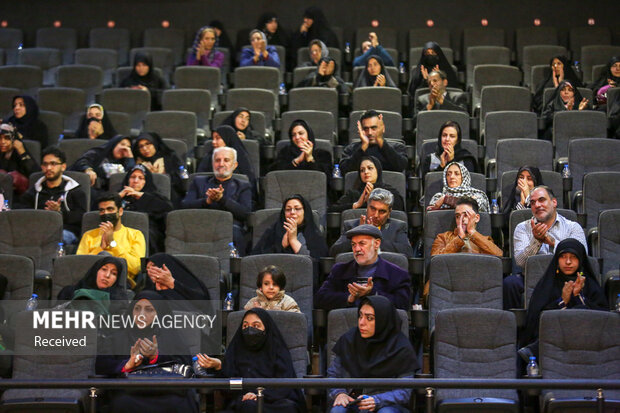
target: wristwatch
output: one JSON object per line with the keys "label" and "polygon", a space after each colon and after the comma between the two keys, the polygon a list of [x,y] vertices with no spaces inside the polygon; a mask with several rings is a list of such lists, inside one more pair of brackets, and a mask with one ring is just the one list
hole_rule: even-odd
{"label": "wristwatch", "polygon": [[117,242],[114,240],[113,240],[109,243],[108,247],[110,248],[114,248],[117,247]]}

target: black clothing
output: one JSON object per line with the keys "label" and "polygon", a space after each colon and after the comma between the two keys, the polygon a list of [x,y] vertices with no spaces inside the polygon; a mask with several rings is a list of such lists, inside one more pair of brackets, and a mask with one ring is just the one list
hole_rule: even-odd
{"label": "black clothing", "polygon": [[314,24],[305,32],[300,32],[298,28],[291,37],[291,48],[295,57],[298,49],[307,47],[311,40],[318,39],[322,41],[329,47],[340,48],[338,38],[328,25],[327,20],[319,7],[311,6],[304,11],[304,16],[312,19]]}
{"label": "black clothing", "polygon": [[[264,12],[260,17],[257,22],[256,29],[260,30],[266,35],[267,39],[267,44],[274,45],[279,45],[284,47],[288,49],[290,45],[290,40],[289,36],[287,32],[283,27],[277,16],[274,12]],[[277,21],[278,25],[275,33],[272,33],[267,30],[266,25],[274,19]]]}
{"label": "black clothing", "polygon": [[609,85],[609,78],[616,83],[616,87],[620,86],[620,77],[614,76],[611,72],[611,66],[620,61],[620,56],[613,56],[609,61],[606,68],[598,79],[591,83],[588,87],[593,90],[595,96],[600,88]]}
{"label": "black clothing", "polygon": [[383,146],[380,148],[378,144],[370,144],[364,152],[361,147],[363,143],[359,142],[351,143],[344,148],[343,155],[339,164],[341,171],[345,174],[350,171],[354,171],[360,165],[362,157],[367,156],[372,156],[379,160],[383,169],[392,171],[401,172],[406,169],[408,161],[405,146],[400,143],[391,143],[384,140]]}
{"label": "black clothing", "polygon": [[[529,172],[532,178],[534,183],[534,187],[544,185],[540,171],[537,167],[529,166],[523,166],[518,170],[515,181],[513,187],[505,201],[502,212],[508,219],[510,214],[517,207],[515,206],[521,202],[520,188],[519,190],[518,185],[519,176],[521,172],[525,171]],[[527,204],[526,207],[530,207]]]}
{"label": "black clothing", "polygon": [[[236,132],[241,132],[245,135],[246,139],[257,140],[261,146],[263,145],[270,144],[267,139],[258,132],[254,130],[251,124],[251,114],[250,110],[244,107],[236,108],[233,113],[226,117],[220,126],[225,125],[231,126]],[[236,117],[242,112],[246,112],[250,119],[246,128],[242,130],[237,128],[235,121]]]}
{"label": "black clothing", "polygon": [[564,76],[564,80],[566,80],[576,87],[582,87],[583,85],[579,77],[575,72],[569,60],[563,56],[554,56],[550,61],[549,67],[545,68],[544,77],[543,81],[537,86],[536,91],[533,97],[532,105],[534,112],[540,113],[542,110],[544,90],[548,88],[554,88],[553,73],[553,67],[552,69],[553,60],[557,59],[561,61],[563,65]]}
{"label": "black clothing", "polygon": [[[127,87],[144,86],[149,90],[151,97],[151,110],[161,110],[161,97],[163,90],[168,88],[167,82],[156,73],[152,61],[152,57],[147,53],[137,53],[134,58],[133,69],[129,76],[121,82],[120,87]],[[141,76],[135,71],[135,65],[140,62],[146,64],[149,68],[148,74]]]}
{"label": "black clothing", "polygon": [[[249,183],[232,178],[224,181],[220,181],[213,176],[199,176],[194,179],[189,189],[186,196],[180,205],[185,209],[197,209],[204,208],[228,211],[232,213],[235,223],[242,224],[253,210],[252,205],[252,191]],[[224,193],[221,200],[211,204],[207,204],[206,199],[206,191],[210,188],[218,188],[221,184],[224,189]]]}
{"label": "black clothing", "polygon": [[334,72],[330,75],[320,75],[318,72],[318,65],[316,72],[312,73],[305,79],[298,83],[297,87],[325,87],[335,89],[337,90],[339,94],[345,94],[349,92],[349,88],[346,84],[343,79],[336,75],[337,65],[332,57],[322,57],[319,62],[319,67],[322,62],[334,62]]}
{"label": "black clothing", "polygon": [[[458,87],[459,84],[458,77],[438,44],[434,42],[427,42],[424,46],[417,64],[411,75],[411,80],[408,88],[408,92],[412,106],[415,102],[413,100],[415,95],[415,91],[419,88],[428,86],[427,80],[423,76],[421,70],[422,64],[430,73],[437,64],[440,70],[446,73],[449,87]],[[436,56],[424,54],[427,49],[434,49]]]}
{"label": "black clothing", "polygon": [[[572,87],[574,94],[574,102],[572,110],[577,111],[583,98],[576,86],[565,80],[558,85],[558,86],[551,96],[550,100],[545,107],[542,114],[545,124],[545,130],[544,139],[551,141],[552,137],[553,119],[556,112],[567,111],[566,103],[563,100],[561,96],[561,92],[564,87],[568,86]],[[591,102],[588,103],[585,109],[587,110],[592,108]]]}
{"label": "black clothing", "polygon": [[[75,292],[81,289],[90,289],[102,291],[109,293],[110,297],[110,300],[127,300],[127,296],[125,286],[121,285],[119,281],[122,279],[127,280],[127,269],[120,259],[112,256],[107,256],[97,261],[88,271],[84,277],[75,284],[66,286],[62,288],[57,297],[58,300],[72,300]],[[115,283],[110,287],[103,289],[98,288],[97,283],[97,273],[103,266],[110,263],[114,264],[117,270],[117,278]]]}
{"label": "black clothing", "polygon": [[[477,158],[467,150],[461,147],[462,136],[459,128],[456,128],[458,132],[458,137],[456,145],[454,147],[454,158],[450,161],[446,163],[445,167],[441,167],[441,165],[437,165],[434,169],[431,169],[432,157],[432,153],[426,156],[420,165],[419,176],[423,178],[429,171],[442,171],[452,162],[461,162],[467,169],[471,173],[478,172]],[[444,124],[440,129],[438,134],[436,150],[435,150],[434,154],[438,159],[444,151],[442,144],[442,132],[447,127],[455,127],[453,126]]]}
{"label": "black clothing", "polygon": [[109,118],[104,112],[101,121],[93,118],[87,118],[87,114],[83,115],[80,121],[79,126],[75,133],[75,138],[82,139],[90,139],[88,131],[89,126],[92,121],[101,122],[103,129],[103,133],[95,139],[103,139],[108,140],[112,138],[117,135],[117,133]]}
{"label": "black clothing", "polygon": [[17,131],[22,135],[23,139],[40,141],[41,148],[45,148],[49,145],[48,136],[48,130],[46,125],[38,117],[39,113],[39,109],[35,99],[29,96],[20,95],[13,97],[13,106],[17,98],[22,98],[26,108],[26,114],[20,118],[16,118],[15,115],[10,116],[4,123],[9,123],[16,127]]}
{"label": "black clothing", "polygon": [[370,61],[373,59],[377,61],[381,67],[380,73],[385,77],[385,87],[397,87],[396,85],[385,68],[385,65],[382,58],[378,56],[374,55],[368,58],[366,65],[355,82],[354,88],[363,87],[371,87],[375,86],[375,82],[378,75],[374,76],[370,75],[368,69]]}
{"label": "black clothing", "polygon": [[[151,255],[147,260],[159,267],[165,265],[170,271],[174,280],[174,289],[160,290],[156,292],[166,299],[173,300],[189,300],[193,301],[210,299],[208,290],[202,281],[187,268],[185,264],[170,254],[162,253]],[[147,276],[145,290],[155,290],[155,284]]]}
{"label": "black clothing", "polygon": [[7,172],[16,171],[28,178],[33,173],[41,170],[41,169],[37,162],[32,157],[25,147],[25,152],[20,156],[14,148],[7,160],[5,153],[0,153],[0,170],[3,170]]}

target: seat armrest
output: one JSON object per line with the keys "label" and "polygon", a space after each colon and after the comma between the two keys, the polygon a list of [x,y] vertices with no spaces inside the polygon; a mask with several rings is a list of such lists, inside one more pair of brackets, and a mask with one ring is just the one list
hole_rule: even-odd
{"label": "seat armrest", "polygon": [[521,328],[525,326],[526,322],[527,310],[522,308],[512,308],[508,310],[513,313],[515,317],[517,328]]}
{"label": "seat armrest", "polygon": [[340,229],[341,225],[341,213],[339,212],[328,212],[327,215],[327,225],[328,229]]}
{"label": "seat armrest", "polygon": [[411,319],[413,327],[427,329],[429,325],[428,320],[429,315],[429,311],[425,309],[411,309]]}
{"label": "seat armrest", "polygon": [[321,271],[324,275],[328,275],[331,271],[332,268],[335,263],[335,258],[333,257],[320,257],[319,259],[319,263]]}
{"label": "seat armrest", "polygon": [[327,325],[327,313],[325,310],[321,309],[316,309],[316,308],[312,310],[312,314],[315,327],[320,328],[325,328]]}

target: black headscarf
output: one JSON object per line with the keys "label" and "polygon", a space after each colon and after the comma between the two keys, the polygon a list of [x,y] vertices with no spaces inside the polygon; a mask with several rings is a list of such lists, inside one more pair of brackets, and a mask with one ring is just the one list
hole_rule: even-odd
{"label": "black headscarf", "polygon": [[[259,308],[248,310],[244,315],[244,319],[250,313],[256,314],[261,320],[265,328],[265,336],[261,343],[255,346],[250,346],[244,341],[242,323],[238,328],[227,348],[222,366],[222,372],[225,377],[272,378],[295,378],[296,376],[291,356],[285,341],[279,329],[266,310]],[[285,399],[292,400],[299,404],[303,403],[303,395],[299,389],[276,388],[267,388],[264,394],[266,402],[273,402]]]}
{"label": "black headscarf", "polygon": [[[234,148],[237,153],[237,158],[238,166],[234,172],[246,175],[255,188],[256,178],[251,160],[249,154],[241,140],[237,135],[235,129],[231,126],[223,124],[218,127],[214,130],[221,136],[227,147]],[[211,145],[211,150],[205,154],[198,168],[198,172],[213,172],[212,157],[215,149]]]}
{"label": "black headscarf", "polygon": [[608,79],[615,81],[616,87],[620,87],[620,77],[614,76],[611,72],[611,66],[616,63],[620,61],[620,56],[613,56],[607,64],[606,68],[598,79],[593,82],[589,87],[589,88],[593,90],[595,95],[596,95],[599,89],[604,86],[608,85]]}
{"label": "black headscarf", "polygon": [[[232,127],[236,132],[240,132],[244,133],[247,139],[252,139],[261,140],[258,132],[254,131],[251,122],[251,114],[250,110],[244,107],[236,108],[229,116],[228,115],[220,125],[227,125]],[[249,117],[248,126],[244,129],[238,129],[235,123],[235,118],[242,112],[246,112]]]}
{"label": "black headscarf", "polygon": [[323,12],[318,6],[309,6],[304,12],[303,17],[312,19],[314,24],[307,30],[306,39],[318,39],[324,42],[329,47],[339,47],[338,40],[335,34],[331,29]]}
{"label": "black headscarf", "polygon": [[117,135],[102,146],[96,147],[91,149],[86,152],[72,165],[70,169],[82,172],[91,167],[97,174],[99,178],[105,179],[106,174],[103,168],[103,163],[114,163],[121,164],[127,170],[134,166],[134,159],[130,158],[114,159],[113,154],[114,148],[123,140],[130,140],[130,138],[122,135]]}
{"label": "black headscarf", "polygon": [[207,25],[217,29],[221,31],[221,34],[217,38],[216,42],[215,47],[227,48],[233,51],[233,46],[223,24],[220,20],[213,20]]}
{"label": "black headscarf", "polygon": [[[183,164],[182,160],[178,156],[163,140],[156,132],[142,132],[133,142],[132,147],[132,151],[137,163],[144,162],[155,162],[158,158],[163,158],[164,162],[165,172],[170,176],[172,186],[178,194],[184,193],[183,180],[180,174],[179,169]],[[145,139],[154,144],[156,150],[155,155],[149,158],[145,158],[140,154],[139,147],[139,142],[144,139]]]}
{"label": "black headscarf", "polygon": [[145,180],[145,184],[141,191],[142,192],[151,193],[155,193],[157,189],[155,185],[153,180],[153,176],[149,169],[141,165],[135,165],[132,169],[127,172],[123,180],[123,187],[129,186],[129,181],[132,174],[135,170],[140,170],[144,174]]}
{"label": "black headscarf", "polygon": [[[569,86],[573,89],[574,95],[574,102],[572,110],[577,111],[579,110],[579,106],[583,98],[578,88],[569,82],[565,80],[560,83],[551,96],[543,111],[542,117],[545,121],[547,128],[552,127],[554,114],[561,111],[568,111],[561,96],[561,92],[564,87]],[[586,109],[591,109],[591,102],[588,102]]]}
{"label": "black headscarf", "polygon": [[364,304],[373,307],[375,314],[375,334],[369,338],[362,338],[357,326],[352,328],[340,337],[333,349],[334,353],[339,357],[345,370],[354,378],[389,378],[411,376],[419,369],[415,352],[408,339],[401,331],[401,320],[394,305],[385,296],[373,295],[362,299],[358,307],[358,312]]}
{"label": "black headscarf", "polygon": [[[256,29],[260,30],[265,34],[267,38],[268,44],[275,45],[280,45],[286,48],[288,47],[290,43],[288,35],[280,23],[277,15],[273,12],[264,12],[260,17],[257,22]],[[267,30],[266,25],[274,19],[278,22],[278,26],[275,33],[271,33]]]}
{"label": "black headscarf", "polygon": [[535,111],[540,112],[542,108],[543,98],[545,89],[554,87],[553,74],[553,69],[552,65],[554,60],[557,59],[561,61],[563,65],[564,76],[564,80],[566,80],[576,87],[582,87],[583,85],[581,81],[571,65],[570,61],[565,56],[559,55],[551,58],[550,61],[549,66],[545,68],[543,81],[538,86],[533,98],[533,107]]}
{"label": "black headscarf", "polygon": [[[454,147],[454,159],[450,162],[460,162],[462,163],[466,160],[470,161],[477,166],[477,161],[473,154],[472,154],[461,146],[462,138],[462,134],[459,122],[450,121],[443,124],[439,130],[435,155],[439,157],[443,152],[444,150],[442,146],[442,136],[443,130],[447,127],[454,127],[457,131],[457,141]],[[469,172],[475,172],[474,170]]]}
{"label": "black headscarf", "polygon": [[[90,289],[108,292],[111,300],[126,300],[127,296],[125,286],[121,284],[121,280],[126,280],[127,276],[127,269],[120,259],[112,256],[106,256],[93,264],[84,277],[75,284],[64,288],[59,292],[58,297],[59,300],[71,300],[76,290],[83,289]],[[115,283],[110,287],[103,289],[97,288],[97,273],[103,266],[110,263],[113,264],[117,270],[117,278]]]}
{"label": "black headscarf", "polygon": [[[305,129],[307,133],[308,139],[314,146],[315,144],[315,138],[314,133],[312,129],[305,120],[299,119],[293,121],[290,126],[288,132],[289,139],[290,145],[290,151],[293,153],[294,157],[301,155],[301,150],[294,142],[292,137],[293,135],[293,129],[297,126],[301,126]],[[316,150],[316,146],[313,150]]]}
{"label": "black headscarf", "polygon": [[518,170],[514,184],[510,192],[509,193],[503,208],[502,213],[509,215],[511,211],[515,209],[516,205],[521,202],[520,191],[518,187],[519,176],[521,172],[526,171],[530,174],[532,178],[534,183],[534,187],[539,186],[544,184],[541,173],[537,167],[529,166],[523,166]]}
{"label": "black headscarf", "polygon": [[358,78],[355,83],[355,88],[360,87],[374,86],[377,76],[373,76],[369,74],[368,69],[370,61],[373,59],[377,61],[380,64],[381,68],[380,74],[384,75],[386,80],[385,87],[396,87],[394,82],[385,68],[385,65],[382,58],[376,55],[371,55],[367,60],[366,66]]}
{"label": "black headscarf", "polygon": [[[154,68],[151,54],[144,52],[135,53],[131,74],[121,82],[120,86],[123,87],[144,86],[149,90],[151,97],[151,110],[159,110],[161,106],[161,96],[162,90],[167,88],[167,84],[165,80],[158,75]],[[141,77],[137,72],[135,68],[138,63],[143,63],[149,67],[148,73]]]}
{"label": "black headscarf", "polygon": [[[447,77],[449,87],[458,87],[459,83],[457,75],[448,61],[439,45],[434,42],[427,42],[423,47],[419,61],[411,76],[411,81],[408,90],[409,95],[413,98],[417,89],[421,87],[427,87],[427,82],[422,75],[421,68],[422,64],[429,72],[437,65],[439,65],[439,69],[445,72]],[[425,55],[426,49],[433,49],[437,56]]]}
{"label": "black headscarf", "polygon": [[380,160],[373,156],[363,156],[360,160],[360,162],[357,168],[357,178],[352,188],[357,191],[358,195],[357,194],[358,199],[365,186],[361,178],[360,168],[363,161],[368,161],[372,162],[376,169],[377,173],[377,179],[374,184],[374,188],[382,188],[388,190],[393,194],[394,198],[392,209],[399,210],[404,210],[404,202],[402,196],[397,189],[382,180],[383,169]]}
{"label": "black headscarf", "polygon": [[286,220],[285,215],[285,208],[288,201],[292,199],[296,199],[300,201],[304,209],[304,221],[302,225],[298,226],[298,233],[302,233],[306,241],[306,246],[310,253],[310,256],[317,259],[327,254],[328,250],[327,245],[323,237],[322,237],[314,220],[312,209],[309,202],[302,195],[296,194],[284,199],[280,214],[279,219],[264,233],[253,249],[251,255],[275,253],[293,253],[293,250],[289,247],[283,250],[281,242],[285,231],[283,224]]}
{"label": "black headscarf", "polygon": [[92,121],[99,122],[101,123],[103,128],[103,133],[96,139],[104,139],[108,140],[117,135],[117,133],[110,120],[107,116],[102,106],[98,104],[92,104],[87,107],[87,111],[92,107],[98,107],[102,112],[103,116],[101,120],[94,118],[88,118],[86,112],[82,117],[78,128],[75,133],[77,139],[90,139],[88,131],[89,126]]}
{"label": "black headscarf", "polygon": [[[209,293],[205,284],[195,275],[191,271],[185,264],[170,254],[162,253],[151,255],[147,260],[161,268],[165,264],[175,281],[175,285],[174,289],[156,291],[157,293],[166,299],[173,300],[209,300]],[[155,285],[147,275],[145,290],[155,290]]]}
{"label": "black headscarf", "polygon": [[4,123],[11,123],[23,137],[25,139],[30,139],[40,141],[42,149],[47,146],[48,133],[46,125],[38,118],[39,114],[39,109],[36,101],[33,97],[25,95],[18,95],[13,97],[12,104],[15,105],[15,100],[19,98],[23,99],[26,110],[25,115],[20,118],[15,117],[13,113]]}
{"label": "black headscarf", "polygon": [[[328,56],[324,56],[319,60],[316,71],[310,74],[304,79],[298,83],[297,87],[324,87],[335,88],[339,94],[343,94],[349,92],[349,88],[341,78],[336,75],[338,66],[335,60]],[[326,62],[329,66],[329,63],[334,62],[334,70],[332,74],[326,75],[321,75],[319,72],[320,66],[322,62]]]}
{"label": "black headscarf", "polygon": [[[576,278],[577,273],[581,273],[585,278],[585,283],[581,293],[585,300],[585,306],[581,304],[574,305],[568,304],[572,308],[583,308],[604,311],[608,310],[607,301],[603,290],[596,279],[595,274],[590,265],[585,248],[577,239],[569,238],[562,241],[556,246],[553,258],[544,275],[537,284],[533,291],[528,307],[526,324],[521,345],[527,345],[533,342],[538,336],[539,321],[542,311],[549,309],[558,309],[556,303],[562,296],[562,290],[565,282]],[[558,261],[561,254],[567,252],[575,254],[579,260],[579,267],[575,274],[563,274],[559,268]]]}

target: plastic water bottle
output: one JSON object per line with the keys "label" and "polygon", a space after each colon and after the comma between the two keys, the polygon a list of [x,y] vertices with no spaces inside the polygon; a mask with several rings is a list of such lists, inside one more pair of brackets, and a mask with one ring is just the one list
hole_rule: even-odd
{"label": "plastic water bottle", "polygon": [[9,203],[10,202],[6,199],[5,198],[2,210],[5,211],[10,211],[11,209]]}
{"label": "plastic water bottle", "polygon": [[574,61],[574,63],[573,67],[575,71],[579,78],[583,77],[582,76],[581,65],[579,61]]}
{"label": "plastic water bottle", "polygon": [[56,253],[56,257],[58,258],[64,256],[65,256],[65,252],[64,245],[62,242],[59,242],[57,248]]}
{"label": "plastic water bottle", "polygon": [[540,376],[540,372],[539,367],[536,361],[536,357],[532,356],[530,356],[530,360],[527,366],[527,375],[530,377]]}
{"label": "plastic water bottle", "polygon": [[279,87],[279,94],[281,95],[285,95],[286,93],[286,89],[285,84],[286,83],[282,82]]}
{"label": "plastic water bottle", "polygon": [[33,293],[30,299],[29,298],[26,304],[26,311],[33,311],[37,309],[38,307],[38,295]]}
{"label": "plastic water bottle", "polygon": [[239,258],[239,254],[233,242],[231,242],[227,245],[229,245],[229,252],[230,250],[229,257],[232,258]]}
{"label": "plastic water bottle", "polygon": [[185,180],[190,178],[189,177],[187,170],[184,165],[180,165],[182,166],[179,166],[179,173],[181,178]]}
{"label": "plastic water bottle", "polygon": [[333,173],[333,177],[336,178],[342,178],[342,174],[340,168],[339,169],[339,164],[335,164],[334,166]]}
{"label": "plastic water bottle", "polygon": [[228,292],[224,301],[223,305],[223,309],[226,311],[233,311],[234,307],[234,302],[232,294],[232,292]]}
{"label": "plastic water bottle", "polygon": [[58,142],[62,141],[64,138],[64,134],[60,134],[58,138]]}
{"label": "plastic water bottle", "polygon": [[565,178],[570,178],[571,176],[571,172],[568,164],[565,164],[562,173],[562,177]]}
{"label": "plastic water bottle", "polygon": [[404,62],[400,62],[399,69],[400,74],[405,74],[405,66]]}
{"label": "plastic water bottle", "polygon": [[18,47],[18,50],[22,50],[23,48],[23,43],[20,43]]}
{"label": "plastic water bottle", "polygon": [[196,377],[202,377],[207,375],[206,370],[199,364],[197,355],[192,358],[192,366],[195,378]]}
{"label": "plastic water bottle", "polygon": [[498,199],[492,199],[491,212],[493,214],[498,214],[500,213],[499,206],[497,200]]}
{"label": "plastic water bottle", "polygon": [[615,304],[615,311],[619,313],[620,313],[620,294],[618,294],[617,297]]}
{"label": "plastic water bottle", "polygon": [[351,50],[350,49],[350,43],[348,42],[346,42],[345,47],[345,53],[349,54]]}

